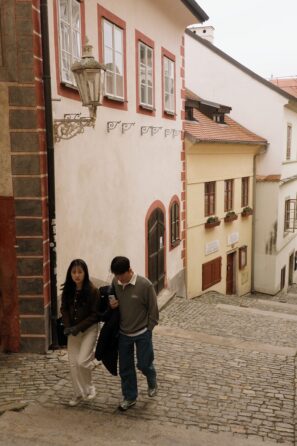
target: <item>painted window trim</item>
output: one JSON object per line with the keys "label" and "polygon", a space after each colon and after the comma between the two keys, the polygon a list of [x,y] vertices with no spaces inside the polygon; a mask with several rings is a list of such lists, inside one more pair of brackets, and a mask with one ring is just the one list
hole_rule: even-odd
{"label": "painted window trim", "polygon": [[[59,12],[59,0],[54,0],[53,3],[54,27],[54,35],[55,53],[56,71],[57,93],[61,96],[80,101],[80,97],[77,89],[74,85],[63,82],[61,78],[60,53],[60,35]],[[81,42],[82,48],[85,43],[85,5],[83,1],[80,1],[81,29]]]}
{"label": "painted window trim", "polygon": [[124,84],[124,98],[122,99],[114,96],[104,95],[102,105],[110,108],[114,108],[124,110],[128,110],[127,89],[127,64],[126,41],[126,22],[102,6],[103,5],[98,4],[97,8],[98,36],[99,62],[104,64],[103,32],[102,19],[105,19],[123,30],[123,62]]}
{"label": "painted window trim", "polygon": [[[172,198],[169,205],[169,251],[171,251],[175,248],[180,245],[181,241],[181,223],[180,206],[180,202],[179,198],[175,194]],[[178,233],[177,238],[173,243],[172,238],[172,218],[171,220],[172,214],[171,216],[172,207],[176,204],[178,207]]]}
{"label": "painted window trim", "polygon": [[287,123],[287,127],[286,142],[286,148],[285,161],[291,161],[292,159],[292,139],[293,127],[291,123]]}
{"label": "painted window trim", "polygon": [[[136,29],[135,32],[135,64],[136,70],[135,68],[136,76],[136,112],[142,114],[151,116],[155,116],[156,112],[155,105],[155,42],[147,36],[143,34],[143,33]],[[139,44],[140,42],[147,46],[151,48],[153,52],[153,65],[152,72],[153,70],[152,77],[153,82],[152,103],[153,101],[152,107],[141,104],[140,99],[140,77],[139,62],[140,64],[139,57]]]}
{"label": "painted window trim", "polygon": [[[175,55],[163,47],[161,49],[161,72],[162,80],[161,78],[162,92],[162,117],[171,120],[176,120],[176,98],[177,94],[176,89],[176,59]],[[170,60],[174,63],[174,112],[172,112],[165,110],[165,86],[164,65],[164,59],[165,57]]]}
{"label": "painted window trim", "polygon": [[[249,204],[249,192],[250,184],[249,177],[242,177],[241,186],[241,207],[247,207]],[[246,190],[244,190],[244,184],[246,184]],[[247,193],[244,193],[245,192]]]}
{"label": "painted window trim", "polygon": [[[233,209],[234,199],[234,180],[232,179],[227,179],[225,180],[224,181],[224,211],[227,212],[231,211]],[[226,186],[227,184],[231,184],[231,188],[226,190]],[[230,193],[231,199],[231,200],[229,200],[229,195]],[[229,201],[230,201],[230,207],[229,205]]]}
{"label": "painted window trim", "polygon": [[247,246],[243,246],[239,248],[239,257],[238,255],[239,261],[239,268],[240,270],[244,269],[247,265]]}
{"label": "painted window trim", "polygon": [[[209,217],[210,216],[215,215],[216,211],[216,181],[212,181],[208,182],[205,182],[204,185],[204,211],[205,217]],[[206,194],[206,184],[214,184],[214,191],[211,193]],[[209,199],[212,194],[213,196],[213,210],[210,209],[209,200]],[[207,207],[206,204],[206,196],[207,198]]]}

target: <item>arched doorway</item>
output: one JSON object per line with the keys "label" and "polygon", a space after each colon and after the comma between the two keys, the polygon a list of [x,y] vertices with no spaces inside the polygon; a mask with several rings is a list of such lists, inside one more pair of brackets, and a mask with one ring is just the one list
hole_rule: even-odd
{"label": "arched doorway", "polygon": [[158,293],[164,288],[165,284],[165,226],[164,213],[161,208],[157,207],[151,213],[147,223],[148,245],[148,276],[149,280],[153,283],[156,293]]}

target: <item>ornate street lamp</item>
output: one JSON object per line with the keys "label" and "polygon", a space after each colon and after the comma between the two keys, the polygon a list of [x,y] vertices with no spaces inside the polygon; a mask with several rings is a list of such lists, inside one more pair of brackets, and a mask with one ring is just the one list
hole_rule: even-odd
{"label": "ornate street lamp", "polygon": [[54,132],[55,142],[58,142],[62,139],[70,139],[76,135],[84,132],[85,127],[95,127],[97,105],[98,106],[102,104],[106,70],[105,66],[96,61],[92,54],[92,45],[84,45],[82,59],[74,63],[71,68],[74,76],[83,106],[89,107],[89,117],[84,117],[79,114],[65,114],[63,119],[58,119],[54,120]]}

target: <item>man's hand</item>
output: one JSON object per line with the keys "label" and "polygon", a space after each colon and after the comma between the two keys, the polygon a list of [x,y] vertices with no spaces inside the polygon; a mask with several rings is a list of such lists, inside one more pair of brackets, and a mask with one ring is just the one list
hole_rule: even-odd
{"label": "man's hand", "polygon": [[113,296],[109,298],[109,304],[112,310],[113,309],[114,309],[118,307],[119,305],[119,303],[117,299]]}

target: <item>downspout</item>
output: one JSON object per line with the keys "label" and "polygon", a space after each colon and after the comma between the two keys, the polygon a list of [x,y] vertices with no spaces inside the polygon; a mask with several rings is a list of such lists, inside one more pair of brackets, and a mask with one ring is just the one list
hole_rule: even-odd
{"label": "downspout", "polygon": [[47,158],[48,190],[48,204],[49,226],[49,239],[50,261],[50,295],[51,307],[50,312],[52,345],[55,346],[58,344],[57,339],[56,327],[57,311],[57,288],[56,265],[56,222],[55,199],[55,179],[54,156],[53,122],[52,111],[51,79],[50,66],[49,36],[48,21],[48,7],[47,0],[41,0],[40,5],[41,28],[43,63],[43,80],[44,92],[45,114],[46,138]]}
{"label": "downspout", "polygon": [[264,154],[267,150],[268,146],[268,142],[263,150],[262,148],[257,155],[256,153],[253,159],[253,205],[254,213],[252,223],[252,255],[251,276],[251,292],[254,293],[255,291],[254,277],[255,259],[255,254],[256,242],[255,238],[256,216],[257,212],[256,205],[256,182],[257,184],[256,177],[257,171],[256,167],[257,157]]}

